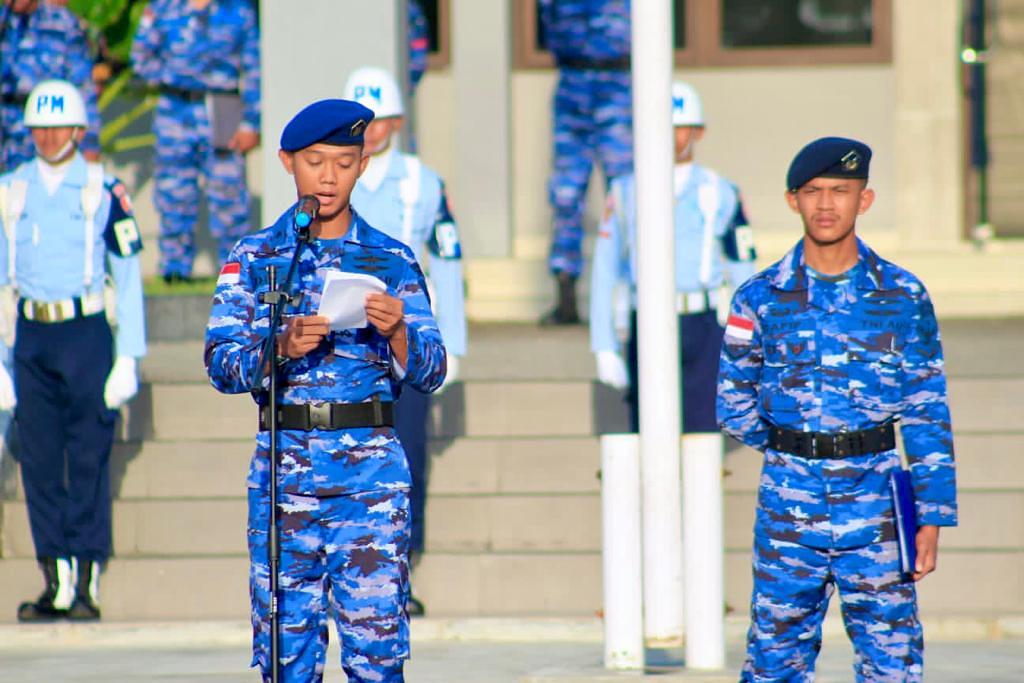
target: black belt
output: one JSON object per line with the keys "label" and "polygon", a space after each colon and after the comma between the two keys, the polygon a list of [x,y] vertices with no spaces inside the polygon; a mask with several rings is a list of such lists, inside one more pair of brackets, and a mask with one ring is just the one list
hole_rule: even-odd
{"label": "black belt", "polygon": [[[309,431],[313,429],[334,430],[368,427],[394,426],[394,410],[392,402],[383,402],[376,398],[372,401],[364,403],[327,403],[278,405],[279,429]],[[259,431],[269,431],[270,411],[268,406],[261,406],[259,413]]]}
{"label": "black belt", "polygon": [[176,98],[192,102],[203,100],[209,94],[230,94],[235,95],[239,94],[239,90],[221,90],[213,89],[195,90],[166,85],[160,85],[160,93],[172,96]]}
{"label": "black belt", "polygon": [[774,450],[813,459],[838,458],[849,456],[856,456],[892,450],[896,447],[894,425],[890,422],[875,427],[854,432],[826,433],[803,432],[772,426],[769,433],[768,446]]}
{"label": "black belt", "polygon": [[0,95],[0,103],[7,105],[14,105],[23,107],[27,101],[28,95],[20,95],[15,93],[13,94],[6,94]]}
{"label": "black belt", "polygon": [[559,68],[579,70],[618,71],[628,71],[631,67],[631,57],[627,55],[622,57],[603,59],[571,58],[557,58],[557,64]]}

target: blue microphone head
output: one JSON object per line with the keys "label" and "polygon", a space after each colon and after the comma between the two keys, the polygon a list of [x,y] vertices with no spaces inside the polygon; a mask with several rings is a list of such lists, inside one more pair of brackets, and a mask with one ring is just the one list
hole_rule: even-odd
{"label": "blue microphone head", "polygon": [[312,217],[307,213],[303,211],[298,211],[295,216],[295,224],[300,228],[305,228],[309,226],[312,221]]}

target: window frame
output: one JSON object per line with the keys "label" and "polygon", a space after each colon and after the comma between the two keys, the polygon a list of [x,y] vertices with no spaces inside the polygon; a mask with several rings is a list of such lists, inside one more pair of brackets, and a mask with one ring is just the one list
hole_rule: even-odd
{"label": "window frame", "polygon": [[[721,17],[723,0],[689,0],[686,4],[686,48],[673,50],[675,67],[685,66],[698,68],[713,67],[796,66],[890,63],[892,59],[893,0],[872,0],[874,22],[871,45],[800,46],[735,48],[721,46],[722,21]],[[536,48],[536,0],[513,0],[513,70],[553,69],[556,65],[552,53]]]}
{"label": "window frame", "polygon": [[428,52],[427,71],[446,69],[451,63],[451,20],[449,0],[437,0],[438,6],[438,51],[433,53]]}

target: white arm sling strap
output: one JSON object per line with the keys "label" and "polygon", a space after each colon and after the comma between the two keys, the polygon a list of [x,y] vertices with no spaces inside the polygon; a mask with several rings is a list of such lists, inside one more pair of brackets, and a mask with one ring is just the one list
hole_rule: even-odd
{"label": "white arm sling strap", "polygon": [[3,221],[3,227],[7,243],[8,260],[7,267],[8,282],[11,287],[16,288],[16,261],[17,225],[25,206],[28,184],[25,179],[14,179],[9,184],[0,186],[0,215]]}
{"label": "white arm sling strap", "polygon": [[699,281],[703,290],[708,290],[711,285],[713,251],[715,244],[714,231],[720,204],[719,182],[716,176],[712,175],[709,179],[700,185],[698,192],[698,205],[703,218],[703,235],[699,276]]}
{"label": "white arm sling strap", "polygon": [[422,165],[418,158],[409,155],[402,155],[406,168],[406,174],[399,183],[400,198],[403,206],[401,241],[408,246],[412,247],[413,232],[415,227],[416,211],[420,199],[421,185]]}
{"label": "white arm sling strap", "polygon": [[81,203],[85,220],[85,237],[83,283],[87,292],[93,283],[94,277],[94,257],[96,226],[95,219],[102,202],[104,186],[104,169],[99,163],[88,163],[87,168],[87,181],[81,192]]}

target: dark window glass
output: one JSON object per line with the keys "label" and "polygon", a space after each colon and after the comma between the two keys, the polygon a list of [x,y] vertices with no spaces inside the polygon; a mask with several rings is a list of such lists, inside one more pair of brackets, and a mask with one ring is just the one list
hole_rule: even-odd
{"label": "dark window glass", "polygon": [[870,45],[872,41],[872,0],[722,0],[722,46],[734,48],[753,47],[785,47],[847,45]]}
{"label": "dark window glass", "polygon": [[[674,46],[678,49],[683,49],[686,45],[686,0],[674,0]],[[537,8],[535,14],[536,25],[535,26],[536,46],[538,50],[544,51],[548,49],[539,6],[539,2],[537,2]]]}
{"label": "dark window glass", "polygon": [[438,52],[440,48],[440,27],[439,23],[440,19],[439,0],[418,0],[418,3],[422,9],[426,19],[428,27],[429,47],[429,53],[434,54]]}

